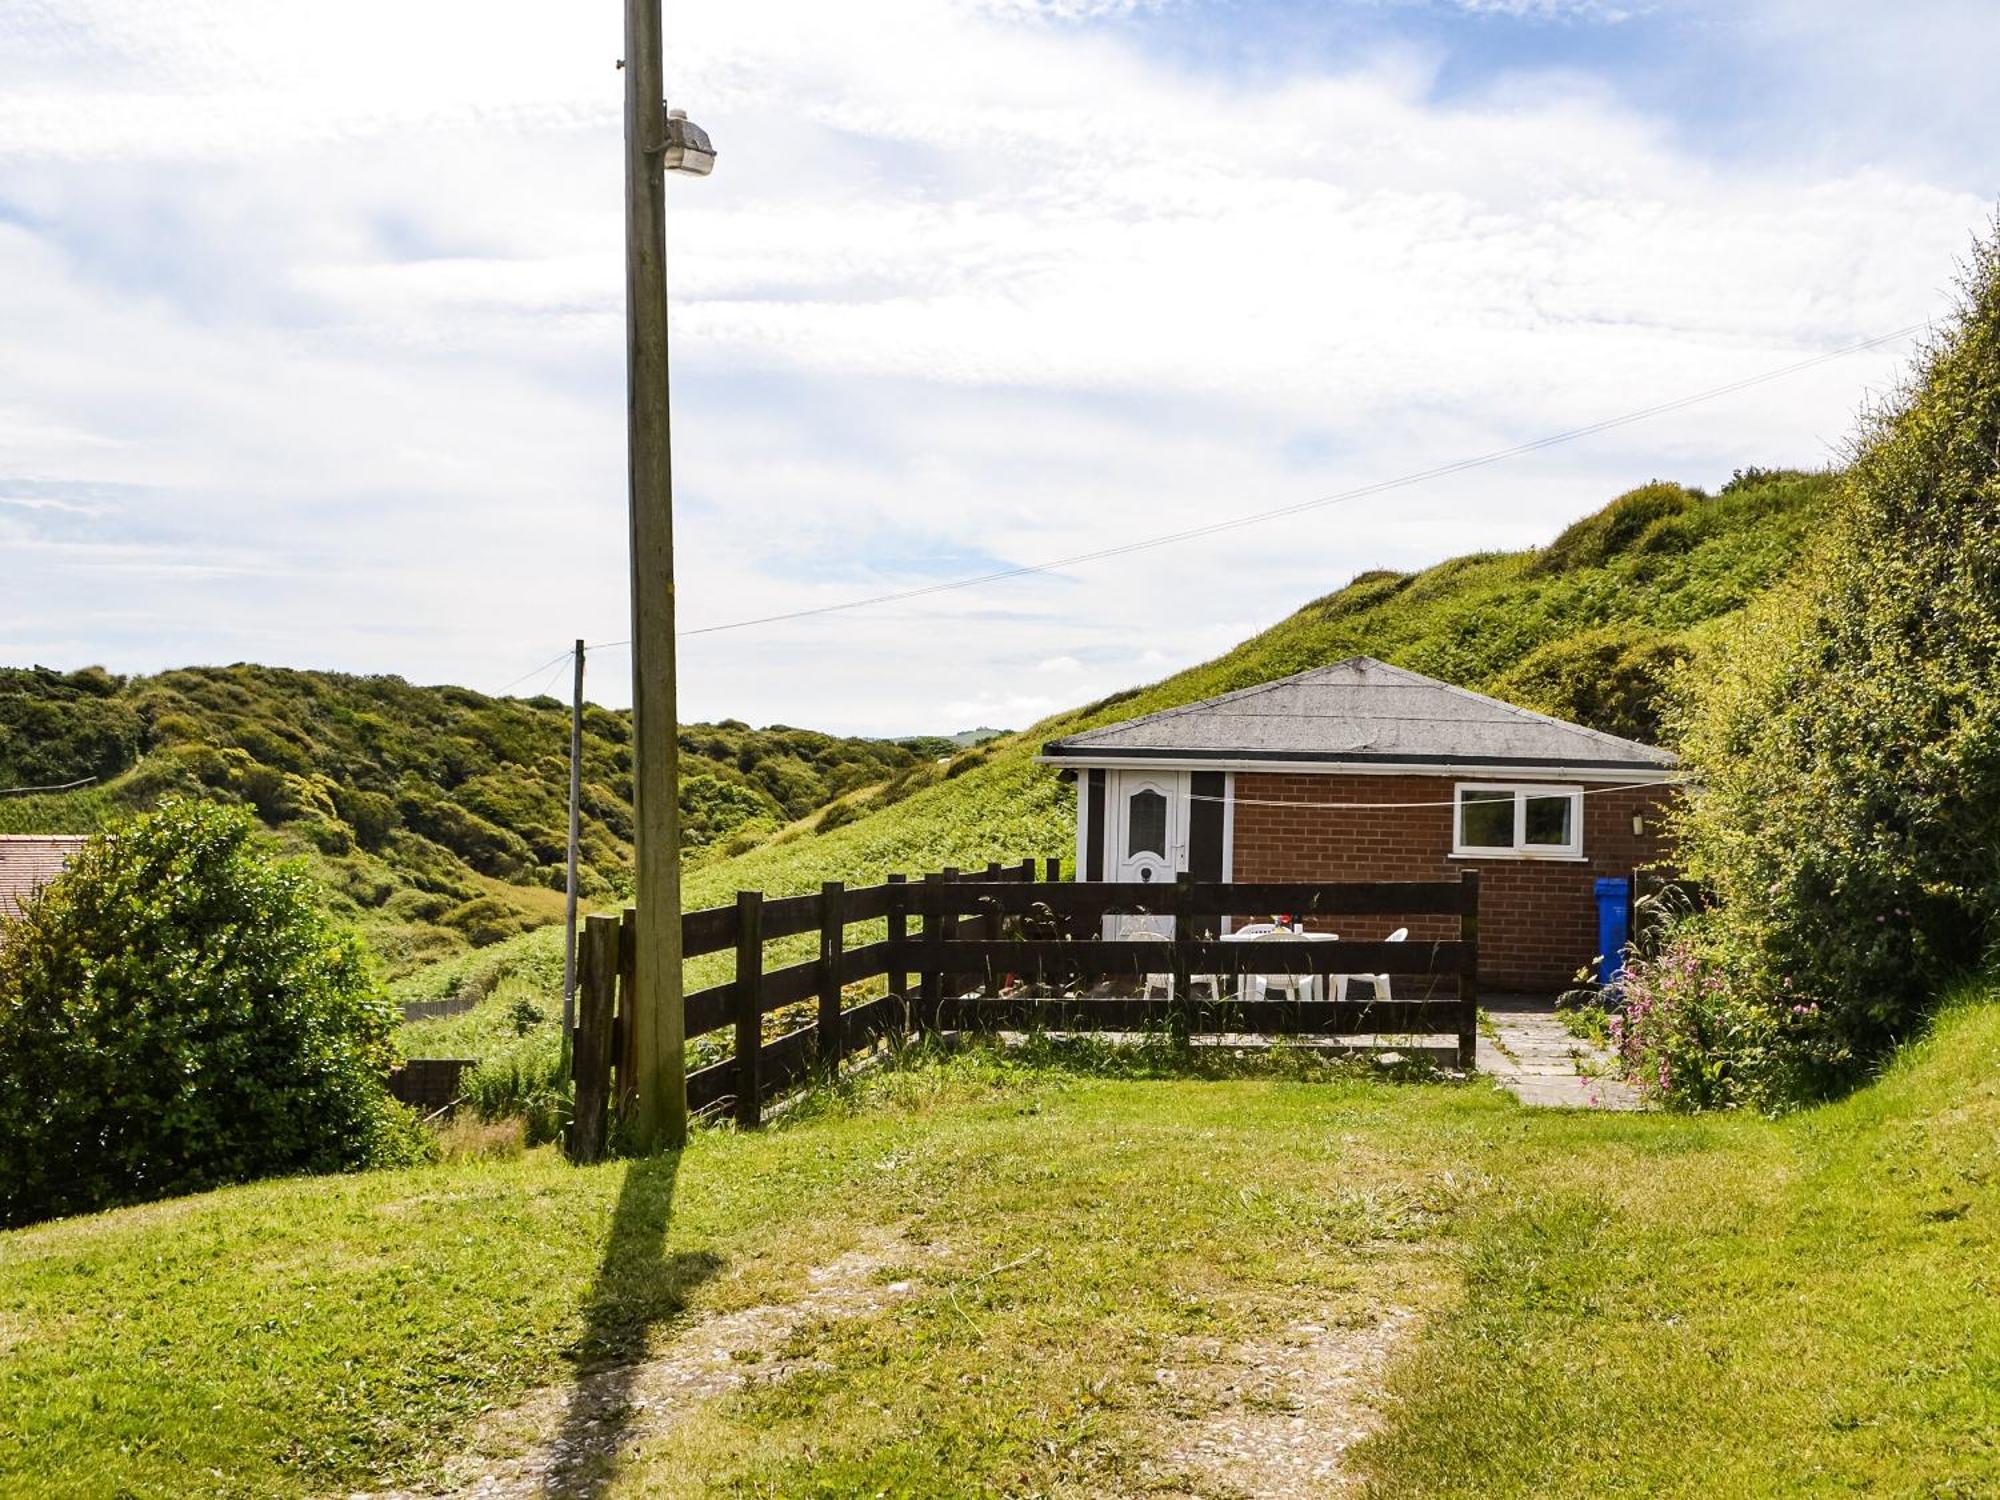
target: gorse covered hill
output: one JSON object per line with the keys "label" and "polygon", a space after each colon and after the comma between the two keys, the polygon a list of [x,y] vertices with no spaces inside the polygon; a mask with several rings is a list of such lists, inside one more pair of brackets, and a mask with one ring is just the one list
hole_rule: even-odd
{"label": "gorse covered hill", "polygon": [[[544,924],[559,917],[566,843],[568,707],[550,698],[496,699],[460,688],[414,686],[402,680],[238,665],[123,679],[101,670],[0,669],[0,785],[47,785],[96,776],[100,784],[81,792],[0,800],[0,830],[81,831],[106,825],[174,793],[248,804],[287,847],[307,855],[336,912],[361,927],[393,971]],[[682,801],[688,844],[695,849],[743,847],[861,787],[923,779],[953,747],[943,738],[894,743],[728,721],[684,727]],[[584,732],[582,883],[587,895],[608,900],[627,887],[630,858],[630,731],[626,714],[590,706]]]}

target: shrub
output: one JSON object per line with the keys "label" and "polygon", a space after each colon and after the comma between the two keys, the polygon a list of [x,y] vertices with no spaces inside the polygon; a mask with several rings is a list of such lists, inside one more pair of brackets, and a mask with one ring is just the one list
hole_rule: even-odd
{"label": "shrub", "polygon": [[563,1064],[558,1029],[544,1026],[530,1031],[481,1062],[466,1075],[461,1085],[464,1101],[483,1121],[520,1119],[529,1146],[561,1139],[573,1110],[571,1086]]}
{"label": "shrub", "polygon": [[[1608,1039],[1628,1079],[1653,1101],[1678,1109],[1729,1108],[1785,1096],[1789,1059],[1776,1012],[1746,1000],[1721,967],[1709,960],[1689,931],[1671,936],[1657,955],[1630,958],[1622,982],[1622,1007],[1608,1020]],[[1799,1020],[1811,1009],[1801,1005]]]}
{"label": "shrub", "polygon": [[816,833],[825,834],[855,821],[863,814],[861,808],[853,801],[835,802],[827,807],[813,825]]}
{"label": "shrub", "polygon": [[1660,708],[1662,691],[1674,668],[1690,656],[1689,647],[1676,637],[1628,625],[1583,632],[1552,641],[1531,653],[1494,685],[1494,694],[1507,700],[1606,732],[1647,743],[1657,743],[1663,736]]}
{"label": "shrub", "polygon": [[400,822],[394,799],[383,793],[342,786],[334,791],[334,806],[340,817],[352,827],[355,839],[362,848],[373,851],[381,849]]}
{"label": "shrub", "polygon": [[359,944],[326,924],[299,867],[269,864],[252,850],[249,814],[204,803],[171,801],[112,836],[95,839],[0,937],[0,1221],[8,1224],[190,1191],[281,1172],[338,1170],[411,1157],[420,1139],[383,1089],[396,1014],[371,981]]}
{"label": "shrub", "polygon": [[1537,574],[1556,574],[1601,565],[1609,558],[1629,549],[1659,523],[1689,513],[1701,502],[1701,493],[1671,482],[1654,481],[1622,495],[1610,505],[1568,527],[1535,558],[1530,570]]}
{"label": "shrub", "polygon": [[[1717,660],[1683,682],[1681,746],[1700,784],[1682,824],[1688,873],[1712,889],[1718,908],[1687,927],[1703,966],[1718,975],[1733,1007],[1758,1007],[1796,1067],[1781,1071],[1787,1090],[1810,1093],[1839,1087],[1919,1024],[1948,980],[1987,959],[2000,932],[2000,551],[2000,245],[1980,244],[1963,279],[1957,325],[1924,353],[1912,381],[1867,424],[1825,544],[1795,585],[1760,603]],[[1781,1028],[1793,1013],[1814,1018],[1808,1039],[1787,1037]],[[1717,1046],[1753,1046],[1725,1036]]]}

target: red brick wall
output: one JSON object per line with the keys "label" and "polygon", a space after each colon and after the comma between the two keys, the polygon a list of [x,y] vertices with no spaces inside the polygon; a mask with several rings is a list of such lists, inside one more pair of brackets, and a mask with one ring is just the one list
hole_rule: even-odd
{"label": "red brick wall", "polygon": [[[1456,879],[1467,868],[1481,872],[1481,982],[1490,989],[1545,993],[1563,990],[1597,952],[1597,919],[1593,883],[1598,876],[1631,876],[1636,867],[1657,865],[1668,855],[1661,811],[1674,791],[1653,786],[1589,794],[1583,797],[1583,859],[1451,858],[1453,777],[1237,773],[1231,878],[1239,881]],[[1451,937],[1456,919],[1344,918],[1331,926],[1350,940],[1380,939],[1396,926],[1410,926],[1412,939]],[[1445,804],[1386,808],[1262,805],[1275,803]],[[1645,816],[1645,832],[1633,833],[1634,814]]]}

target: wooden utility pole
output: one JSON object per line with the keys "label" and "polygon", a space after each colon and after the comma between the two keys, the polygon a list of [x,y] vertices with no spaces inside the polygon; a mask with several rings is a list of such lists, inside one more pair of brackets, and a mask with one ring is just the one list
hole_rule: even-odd
{"label": "wooden utility pole", "polygon": [[565,953],[562,1018],[562,1052],[566,1063],[569,1058],[575,1021],[574,1001],[577,978],[577,950],[583,685],[586,643],[580,638],[574,642],[573,685],[571,713],[567,853]]}
{"label": "wooden utility pole", "polygon": [[636,1097],[628,1137],[642,1153],[676,1148],[685,1143],[687,1124],[684,1034],[677,756],[677,723],[665,245],[663,29],[660,0],[625,0],[625,181],[628,338],[628,441],[633,681],[633,781],[635,808],[637,938],[633,1008]]}

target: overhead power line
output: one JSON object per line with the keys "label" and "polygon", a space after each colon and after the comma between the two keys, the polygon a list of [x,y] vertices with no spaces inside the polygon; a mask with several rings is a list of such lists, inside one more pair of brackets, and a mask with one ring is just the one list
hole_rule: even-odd
{"label": "overhead power line", "polygon": [[[1392,478],[1262,511],[1235,514],[1225,519],[1048,560],[848,600],[679,630],[682,637],[706,635],[896,603],[1072,567],[1209,536],[1398,490],[1483,467],[1665,415],[1797,374],[1846,357],[1910,337],[1928,327],[1926,323],[1913,324],[1748,377],[1511,446],[1448,462]],[[631,644],[624,640],[591,644],[591,649],[610,649]]]}

